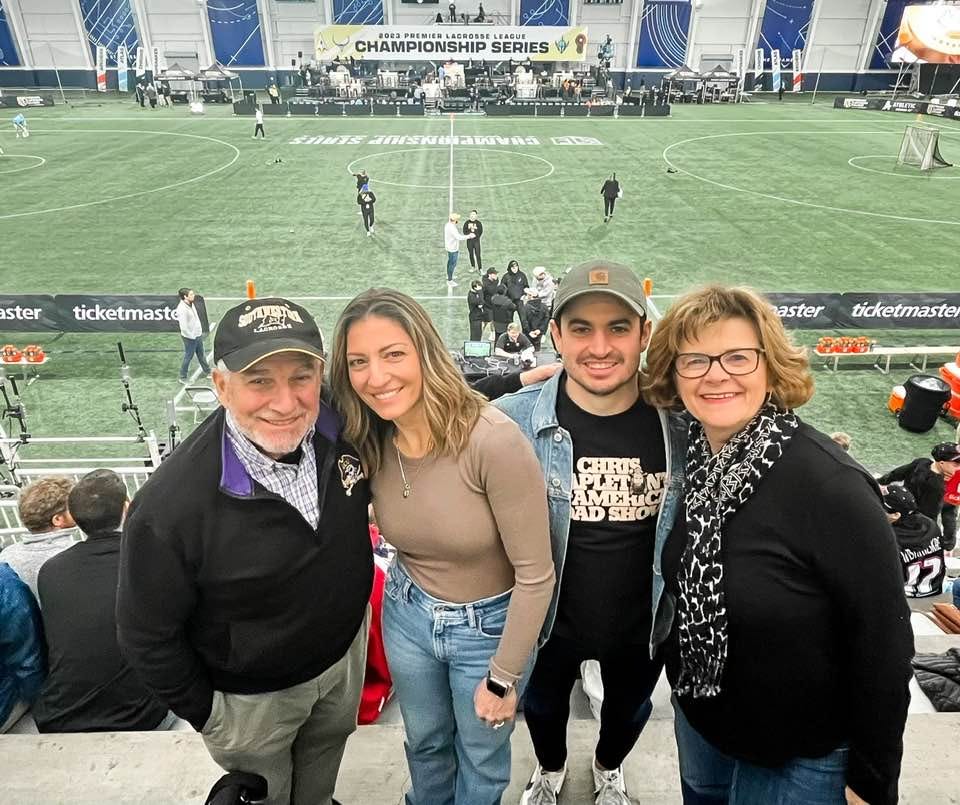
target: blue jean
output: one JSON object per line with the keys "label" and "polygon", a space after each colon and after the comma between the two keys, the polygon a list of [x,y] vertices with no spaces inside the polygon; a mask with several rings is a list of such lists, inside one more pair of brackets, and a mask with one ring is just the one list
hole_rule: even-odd
{"label": "blue jean", "polygon": [[190,363],[195,354],[202,370],[206,373],[210,373],[210,369],[205,356],[202,336],[192,339],[181,336],[184,348],[184,354],[179,375],[181,379],[186,379]]}
{"label": "blue jean", "polygon": [[459,250],[457,251],[448,251],[447,268],[447,275],[448,281],[452,281],[453,279],[459,256]]}
{"label": "blue jean", "polygon": [[511,764],[510,739],[515,722],[510,721],[497,731],[477,717],[474,707],[474,690],[485,676],[503,631],[511,592],[467,604],[450,603],[434,598],[417,586],[398,563],[391,568],[385,590],[383,613],[383,636],[388,661],[405,728],[405,746],[412,786],[406,797],[407,805],[497,805],[510,780]]}
{"label": "blue jean", "polygon": [[778,768],[768,768],[733,759],[723,754],[699,734],[689,723],[674,698],[675,725],[684,805],[831,805],[846,805],[845,795],[848,749],[843,746],[820,758],[793,758]]}

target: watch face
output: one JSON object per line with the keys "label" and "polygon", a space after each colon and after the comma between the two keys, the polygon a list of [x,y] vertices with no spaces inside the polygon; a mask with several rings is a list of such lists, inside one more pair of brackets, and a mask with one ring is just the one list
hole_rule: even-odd
{"label": "watch face", "polygon": [[506,696],[508,689],[507,687],[492,679],[488,675],[486,682],[486,686],[488,691],[501,698]]}

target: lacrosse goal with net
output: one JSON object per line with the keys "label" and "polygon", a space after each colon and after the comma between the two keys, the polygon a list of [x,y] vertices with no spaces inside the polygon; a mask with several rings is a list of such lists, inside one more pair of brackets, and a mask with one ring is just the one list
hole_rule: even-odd
{"label": "lacrosse goal with net", "polygon": [[939,152],[939,129],[932,128],[916,125],[908,125],[903,136],[897,160],[897,166],[904,165],[916,167],[922,170],[930,170],[943,167],[951,167],[951,164],[945,161]]}

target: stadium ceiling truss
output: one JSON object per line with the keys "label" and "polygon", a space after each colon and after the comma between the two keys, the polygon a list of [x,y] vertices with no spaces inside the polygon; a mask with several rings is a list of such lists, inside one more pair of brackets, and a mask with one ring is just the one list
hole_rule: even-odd
{"label": "stadium ceiling truss", "polygon": [[569,3],[565,0],[522,0],[520,12],[520,26],[558,26],[563,27],[569,25]]}
{"label": "stadium ceiling truss", "polygon": [[216,60],[226,66],[264,66],[265,62],[260,20],[256,0],[206,0],[207,13]]}
{"label": "stadium ceiling truss", "polygon": [[384,14],[382,0],[334,0],[334,23],[339,24],[368,25],[379,25],[384,23]]}
{"label": "stadium ceiling truss", "polygon": [[136,25],[136,16],[129,0],[79,0],[83,23],[92,54],[95,61],[97,48],[101,46],[106,48],[108,65],[116,65],[116,55],[118,47],[122,45],[126,46],[128,55],[128,67],[140,43]]}
{"label": "stadium ceiling truss", "polygon": [[641,36],[638,66],[654,68],[666,67],[673,68],[682,66],[685,62],[688,45],[691,11],[690,2],[658,2],[649,0],[644,5],[641,23]]}

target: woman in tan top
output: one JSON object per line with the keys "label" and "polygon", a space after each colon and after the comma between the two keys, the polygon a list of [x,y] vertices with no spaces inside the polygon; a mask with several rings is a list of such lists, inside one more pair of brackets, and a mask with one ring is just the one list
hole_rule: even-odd
{"label": "woman in tan top", "polygon": [[330,369],[333,389],[346,420],[345,437],[357,446],[372,487],[377,521],[388,540],[398,548],[398,560],[389,573],[383,611],[385,647],[404,722],[412,785],[407,805],[485,805],[499,802],[510,776],[510,741],[519,688],[526,679],[554,584],[544,480],[534,452],[515,424],[468,387],[424,309],[410,297],[390,289],[372,289],[353,299],[337,323]]}

